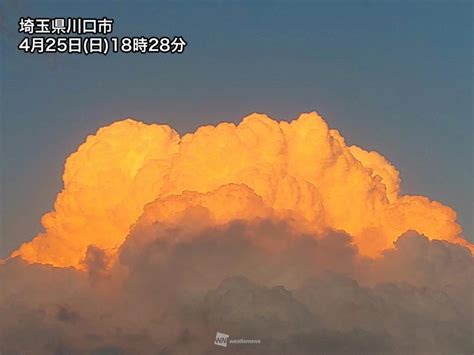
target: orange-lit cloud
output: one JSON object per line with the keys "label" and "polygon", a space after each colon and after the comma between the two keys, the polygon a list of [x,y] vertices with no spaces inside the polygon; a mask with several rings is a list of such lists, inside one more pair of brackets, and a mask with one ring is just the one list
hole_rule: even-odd
{"label": "orange-lit cloud", "polygon": [[334,230],[349,234],[361,255],[376,257],[392,245],[402,233],[413,230],[432,239],[440,239],[473,247],[462,237],[455,210],[422,196],[400,195],[400,179],[398,170],[378,152],[369,152],[357,146],[348,146],[340,133],[331,128],[316,112],[302,114],[292,122],[276,121],[263,114],[253,114],[244,118],[240,124],[222,123],[216,126],[204,126],[182,137],[168,125],[149,125],[129,119],[111,124],[90,137],[67,159],[63,176],[64,188],[57,196],[53,211],[43,215],[42,222],[45,230],[12,254],[30,262],[82,268],[88,247],[92,245],[113,256],[126,238],[134,224],[157,223],[164,225],[182,225],[183,219],[179,216],[186,211],[189,228],[196,228],[203,222],[207,227],[223,225],[235,220],[252,221],[264,218],[286,221],[296,232],[323,235]]}
{"label": "orange-lit cloud", "polygon": [[148,125],[129,119],[107,126],[88,138],[66,161],[63,191],[58,194],[53,211],[43,216],[44,231],[0,264],[0,352],[8,354],[164,354],[213,354],[220,349],[212,342],[217,330],[237,339],[261,339],[259,346],[229,346],[228,353],[269,354],[326,354],[465,354],[472,352],[474,269],[471,244],[462,238],[454,210],[422,196],[401,196],[399,171],[380,154],[347,145],[338,131],[329,129],[322,117],[310,112],[289,123],[275,121],[264,115],[252,114],[237,125],[227,123],[199,128],[195,133],[181,137],[168,126]]}

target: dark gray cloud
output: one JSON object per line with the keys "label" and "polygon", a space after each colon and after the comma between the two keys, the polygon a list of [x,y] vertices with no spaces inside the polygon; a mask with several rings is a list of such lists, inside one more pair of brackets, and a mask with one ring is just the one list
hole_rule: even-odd
{"label": "dark gray cloud", "polygon": [[[27,265],[19,259],[13,259],[0,266],[0,350],[5,354],[212,354],[228,353],[257,354],[471,354],[474,348],[472,337],[473,308],[472,299],[474,272],[471,253],[463,247],[445,242],[433,241],[411,232],[399,238],[394,247],[379,259],[371,260],[360,256],[347,235],[335,232],[319,237],[295,234],[285,222],[262,221],[253,223],[235,222],[225,226],[207,229],[169,228],[158,224],[133,230],[121,248],[118,261],[109,270],[110,261],[107,253],[91,245],[84,261],[88,272],[42,265]],[[230,344],[226,349],[213,344],[216,332],[228,333],[231,339],[261,339],[261,344]]]}

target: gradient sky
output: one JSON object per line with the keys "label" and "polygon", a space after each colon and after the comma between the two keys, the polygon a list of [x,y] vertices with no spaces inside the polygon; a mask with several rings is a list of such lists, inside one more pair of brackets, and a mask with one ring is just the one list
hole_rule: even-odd
{"label": "gradient sky", "polygon": [[[456,209],[467,238],[473,240],[472,214],[473,188],[472,179],[473,157],[472,74],[472,5],[470,1],[404,3],[400,2],[246,2],[196,1],[191,5],[184,2],[111,2],[107,5],[93,1],[7,1],[0,4],[1,57],[1,132],[2,212],[0,258],[4,256],[41,230],[40,219],[43,213],[52,209],[56,193],[62,188],[61,177],[65,158],[89,135],[102,126],[122,118],[131,116],[146,122],[168,123],[181,133],[192,131],[201,124],[238,120],[252,111],[264,112],[277,119],[292,119],[301,112],[316,110],[325,117],[331,127],[339,129],[349,143],[376,150],[388,158],[402,173],[402,193],[427,195]],[[15,48],[23,36],[17,33],[17,20],[21,17],[107,17],[115,19],[114,34],[120,36],[183,36],[189,44],[183,55],[131,54],[101,56],[59,55],[26,55]]]}

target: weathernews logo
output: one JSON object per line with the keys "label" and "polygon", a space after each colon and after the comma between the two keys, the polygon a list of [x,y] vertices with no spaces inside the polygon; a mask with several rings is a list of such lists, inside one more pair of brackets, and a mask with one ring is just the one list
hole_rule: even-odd
{"label": "weathernews logo", "polygon": [[229,339],[229,335],[223,333],[217,332],[214,344],[218,346],[227,347],[229,343],[230,344],[260,344],[262,340],[258,339],[242,339],[244,338],[238,339]]}
{"label": "weathernews logo", "polygon": [[226,347],[227,347],[229,338],[229,335],[218,332],[217,331],[214,344],[219,346]]}

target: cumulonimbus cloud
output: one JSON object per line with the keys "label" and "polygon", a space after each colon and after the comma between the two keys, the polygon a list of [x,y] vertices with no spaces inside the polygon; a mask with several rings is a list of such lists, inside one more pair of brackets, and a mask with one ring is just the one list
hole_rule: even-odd
{"label": "cumulonimbus cloud", "polygon": [[[429,238],[436,238],[469,245],[462,237],[455,210],[422,196],[400,195],[400,180],[398,170],[376,151],[368,152],[356,146],[347,146],[340,132],[330,128],[316,112],[301,115],[291,122],[275,121],[263,114],[253,114],[244,118],[240,124],[222,123],[216,126],[205,126],[181,137],[169,126],[152,124],[148,125],[129,119],[101,128],[96,135],[91,136],[67,159],[63,176],[64,188],[58,195],[52,212],[46,214],[41,221],[46,230],[12,254],[31,262],[49,263],[56,266],[80,266],[88,246],[92,244],[107,250],[118,248],[125,239],[131,226],[139,219],[148,203],[159,205],[161,200],[180,195],[185,205],[186,191],[210,193],[229,183],[248,187],[233,191],[244,199],[250,194],[256,194],[254,204],[246,213],[241,207],[242,216],[234,215],[224,196],[222,200],[209,201],[217,218],[254,218],[260,210],[266,209],[275,214],[296,220],[296,228],[318,234],[328,230],[340,230],[350,234],[362,255],[379,256],[381,251],[390,247],[399,236],[409,230],[415,230]],[[161,223],[174,216],[163,211]]]}
{"label": "cumulonimbus cloud", "polygon": [[278,122],[258,113],[248,116],[238,125],[227,123],[199,128],[195,133],[180,136],[168,126],[148,125],[131,120],[116,122],[92,135],[66,160],[63,191],[58,194],[54,210],[43,217],[44,232],[19,248],[0,268],[0,349],[1,353],[74,354],[161,354],[220,353],[221,348],[213,344],[216,331],[228,334],[234,339],[260,339],[260,344],[230,344],[226,352],[253,354],[330,354],[471,353],[474,347],[471,335],[473,315],[472,300],[474,273],[471,245],[463,238],[453,210],[425,197],[400,195],[400,174],[381,154],[346,144],[338,131],[329,128],[321,117],[311,112],[291,122]]}

